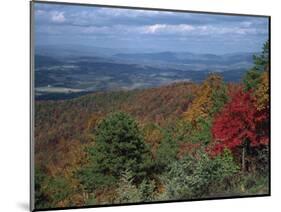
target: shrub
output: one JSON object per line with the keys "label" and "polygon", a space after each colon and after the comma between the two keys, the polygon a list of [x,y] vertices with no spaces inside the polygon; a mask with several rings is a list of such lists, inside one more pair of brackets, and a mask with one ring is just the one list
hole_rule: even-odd
{"label": "shrub", "polygon": [[141,195],[135,184],[133,182],[133,177],[131,172],[127,170],[126,170],[123,172],[118,184],[117,193],[116,203],[127,203],[140,202],[141,200]]}
{"label": "shrub", "polygon": [[214,158],[210,158],[206,153],[199,152],[197,157],[186,156],[185,158],[172,164],[168,172],[163,176],[163,180],[165,183],[165,197],[168,199],[187,199],[196,198],[209,195],[211,191],[214,192],[215,188],[223,181],[232,176],[238,171],[237,167],[230,152],[226,150],[223,154]]}
{"label": "shrub", "polygon": [[149,181],[145,179],[137,186],[132,182],[134,182],[134,178],[132,174],[129,170],[125,170],[122,175],[119,181],[117,190],[117,194],[116,203],[129,203],[144,202],[151,201],[154,199],[154,195],[155,185],[154,181]]}

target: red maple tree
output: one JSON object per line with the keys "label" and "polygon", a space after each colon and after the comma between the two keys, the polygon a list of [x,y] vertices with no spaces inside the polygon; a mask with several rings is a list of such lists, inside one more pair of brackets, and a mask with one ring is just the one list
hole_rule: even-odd
{"label": "red maple tree", "polygon": [[261,111],[256,109],[254,99],[251,91],[244,92],[241,88],[235,92],[231,96],[231,101],[227,103],[221,112],[215,118],[213,124],[212,131],[214,143],[213,147],[211,149],[211,153],[215,155],[220,153],[226,148],[233,150],[237,149],[238,147],[243,149],[242,156],[242,170],[244,167],[245,149],[247,145],[252,148],[268,144],[269,137],[268,130],[268,124],[269,116],[268,110]]}

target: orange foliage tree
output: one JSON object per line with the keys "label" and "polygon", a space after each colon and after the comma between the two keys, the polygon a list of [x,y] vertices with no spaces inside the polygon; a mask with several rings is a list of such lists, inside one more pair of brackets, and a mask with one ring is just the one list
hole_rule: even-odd
{"label": "orange foliage tree", "polygon": [[204,119],[211,117],[220,110],[223,105],[227,102],[228,97],[227,93],[227,89],[223,81],[222,77],[217,74],[210,74],[200,87],[197,93],[197,97],[193,100],[192,104],[184,114],[184,119],[193,123],[197,123],[196,122],[199,118]]}

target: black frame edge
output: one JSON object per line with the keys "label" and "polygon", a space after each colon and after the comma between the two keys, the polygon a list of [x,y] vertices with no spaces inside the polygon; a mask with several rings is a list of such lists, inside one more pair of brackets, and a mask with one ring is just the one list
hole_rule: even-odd
{"label": "black frame edge", "polygon": [[30,175],[29,190],[29,196],[30,200],[29,205],[29,210],[31,211],[35,211],[35,181],[34,174],[35,170],[34,161],[34,92],[34,87],[33,89],[34,84],[33,79],[34,81],[34,54],[35,56],[34,47],[34,34],[33,32],[34,28],[33,23],[34,25],[34,1],[31,0],[29,3],[29,25],[30,23],[29,30],[29,42],[30,47],[29,51],[30,55],[29,65],[30,73],[30,86],[29,84],[30,94],[29,101],[30,103],[29,108],[30,116],[29,120],[30,124],[30,143],[29,141],[30,149],[29,161],[30,165],[29,170]]}

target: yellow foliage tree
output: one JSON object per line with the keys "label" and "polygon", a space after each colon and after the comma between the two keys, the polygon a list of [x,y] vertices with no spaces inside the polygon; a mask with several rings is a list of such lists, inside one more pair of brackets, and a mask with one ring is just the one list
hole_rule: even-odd
{"label": "yellow foliage tree", "polygon": [[255,90],[254,95],[255,100],[257,109],[260,111],[269,108],[269,75],[268,71],[264,71],[261,77],[261,81],[257,89]]}
{"label": "yellow foliage tree", "polygon": [[210,74],[207,79],[203,82],[199,89],[197,93],[197,96],[193,101],[191,105],[188,109],[184,114],[184,119],[191,122],[192,123],[196,123],[196,121],[200,118],[201,118],[205,119],[214,115],[227,100],[227,90],[222,78],[222,77],[217,74]]}

